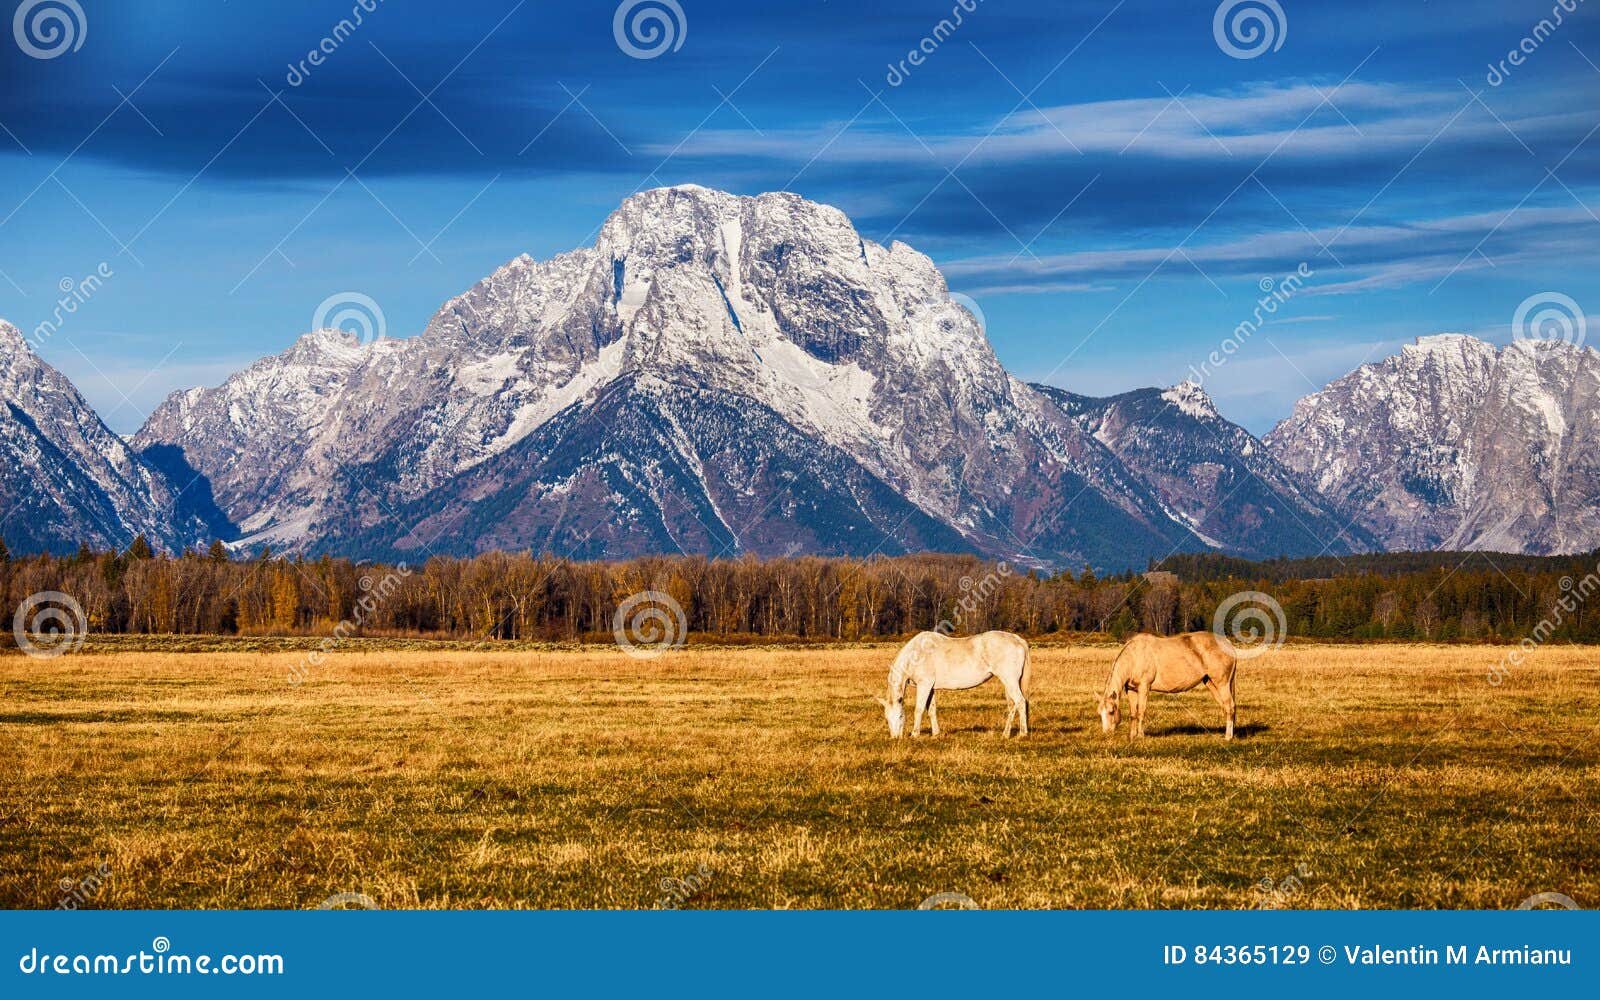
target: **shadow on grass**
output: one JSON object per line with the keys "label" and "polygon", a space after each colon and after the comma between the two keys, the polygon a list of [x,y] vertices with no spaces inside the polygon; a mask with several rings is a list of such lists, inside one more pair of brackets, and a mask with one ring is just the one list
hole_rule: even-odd
{"label": "shadow on grass", "polygon": [[[1050,724],[1030,723],[1030,737],[1070,735],[1077,735],[1098,731],[1098,724]],[[941,731],[941,739],[957,734],[990,735],[999,738],[1002,732],[1001,723],[991,724],[943,725]],[[929,735],[926,724],[922,734],[924,738]],[[1013,728],[1013,738],[1017,736],[1017,730]]]}
{"label": "shadow on grass", "polygon": [[205,717],[198,713],[163,710],[111,710],[55,711],[42,710],[7,713],[0,713],[0,725],[42,725],[46,726],[66,724],[99,723],[177,722],[191,721]]}
{"label": "shadow on grass", "polygon": [[[1192,735],[1208,735],[1223,736],[1224,726],[1205,726],[1191,723],[1173,726],[1147,729],[1147,738],[1155,738],[1165,736]],[[1270,731],[1271,727],[1263,723],[1250,723],[1235,726],[1235,738],[1246,739]]]}

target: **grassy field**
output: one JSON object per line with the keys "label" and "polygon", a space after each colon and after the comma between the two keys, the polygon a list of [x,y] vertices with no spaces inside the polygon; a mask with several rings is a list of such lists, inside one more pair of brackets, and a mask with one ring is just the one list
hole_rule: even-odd
{"label": "grassy field", "polygon": [[935,892],[965,893],[983,907],[1510,907],[1538,891],[1559,891],[1590,907],[1600,903],[1600,651],[1570,647],[1541,650],[1497,689],[1483,679],[1501,649],[1386,645],[1287,648],[1240,666],[1240,741],[1223,743],[1216,706],[1204,692],[1152,698],[1147,740],[1102,736],[1091,704],[1114,648],[1037,649],[1033,735],[1019,742],[997,738],[1004,705],[998,686],[941,694],[942,738],[891,741],[875,704],[892,648],[685,650],[642,662],[613,651],[362,651],[334,654],[298,688],[284,681],[303,652],[86,653],[53,660],[0,658],[0,906],[312,908],[336,892],[364,893],[383,907],[499,907],[914,907]]}

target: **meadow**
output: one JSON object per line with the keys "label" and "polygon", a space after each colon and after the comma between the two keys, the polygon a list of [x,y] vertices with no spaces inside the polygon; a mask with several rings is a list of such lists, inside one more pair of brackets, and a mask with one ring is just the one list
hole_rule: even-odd
{"label": "meadow", "polygon": [[1005,705],[998,685],[939,695],[944,736],[891,741],[872,693],[880,692],[894,646],[688,648],[643,661],[613,649],[388,648],[378,643],[332,654],[291,685],[307,654],[290,649],[90,650],[52,660],[0,656],[0,906],[23,908],[312,908],[338,893],[361,893],[382,908],[581,907],[911,908],[937,893],[960,893],[984,908],[1512,907],[1537,892],[1560,892],[1589,907],[1600,903],[1600,651],[1549,645],[1495,687],[1485,680],[1503,647],[1403,645],[1289,646],[1240,665],[1240,740],[1223,743],[1217,706],[1204,691],[1152,698],[1146,740],[1103,736],[1092,707],[1115,646],[1036,648],[1032,736],[1007,742],[997,736]]}

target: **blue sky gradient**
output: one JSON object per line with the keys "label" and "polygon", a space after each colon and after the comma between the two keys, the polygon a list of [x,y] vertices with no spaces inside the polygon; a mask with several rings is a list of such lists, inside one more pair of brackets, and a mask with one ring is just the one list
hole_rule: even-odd
{"label": "blue sky gradient", "polygon": [[[1305,392],[1420,335],[1455,330],[1506,342],[1519,302],[1553,290],[1600,314],[1600,0],[1496,0],[1278,3],[1272,46],[1253,58],[1233,58],[1214,35],[1215,4],[1156,0],[1032,3],[974,0],[741,4],[680,0],[671,46],[652,59],[632,58],[613,32],[618,4],[459,0],[446,6],[391,0],[281,3],[81,0],[80,44],[42,60],[0,35],[0,315],[29,333],[53,314],[61,285],[106,265],[114,273],[39,349],[76,382],[115,429],[130,432],[171,389],[210,383],[294,341],[329,295],[357,290],[381,304],[390,336],[414,335],[441,303],[520,252],[542,257],[588,243],[619,200],[638,189],[688,181],[748,194],[784,189],[843,208],[871,240],[900,239],[928,253],[981,309],[997,353],[1018,375],[1097,395],[1179,380],[1253,313],[1261,282],[1307,266],[1314,276],[1207,385],[1225,414],[1263,433]],[[314,66],[305,57],[360,7],[362,22]],[[1491,73],[1527,36],[1532,50]],[[900,62],[936,34],[919,66]]]}

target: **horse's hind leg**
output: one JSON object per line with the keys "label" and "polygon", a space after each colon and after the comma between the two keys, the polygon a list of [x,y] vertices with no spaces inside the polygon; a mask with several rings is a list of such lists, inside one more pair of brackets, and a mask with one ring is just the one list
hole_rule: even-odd
{"label": "horse's hind leg", "polygon": [[1225,740],[1232,740],[1234,736],[1236,713],[1235,685],[1236,673],[1231,673],[1223,689],[1225,700],[1221,703],[1226,717],[1226,725]]}
{"label": "horse's hind leg", "polygon": [[[917,691],[917,699],[914,714],[914,723],[911,736],[916,737],[920,735],[922,717],[925,710],[931,706],[934,693],[933,683],[930,681],[925,684],[919,683]],[[937,735],[937,727],[935,723],[935,735]]]}
{"label": "horse's hind leg", "polygon": [[1231,675],[1226,683],[1219,683],[1208,677],[1206,683],[1208,688],[1223,711],[1225,722],[1225,740],[1232,740],[1234,736],[1236,709],[1233,691],[1233,678]]}
{"label": "horse's hind leg", "polygon": [[1004,736],[1010,737],[1013,719],[1017,719],[1020,723],[1019,736],[1025,736],[1029,733],[1028,700],[1017,682],[1009,682],[1005,684],[1008,701],[1008,709],[1004,732]]}
{"label": "horse's hind leg", "polygon": [[940,735],[940,728],[937,715],[936,702],[936,689],[928,696],[928,708],[932,735],[936,737]]}

